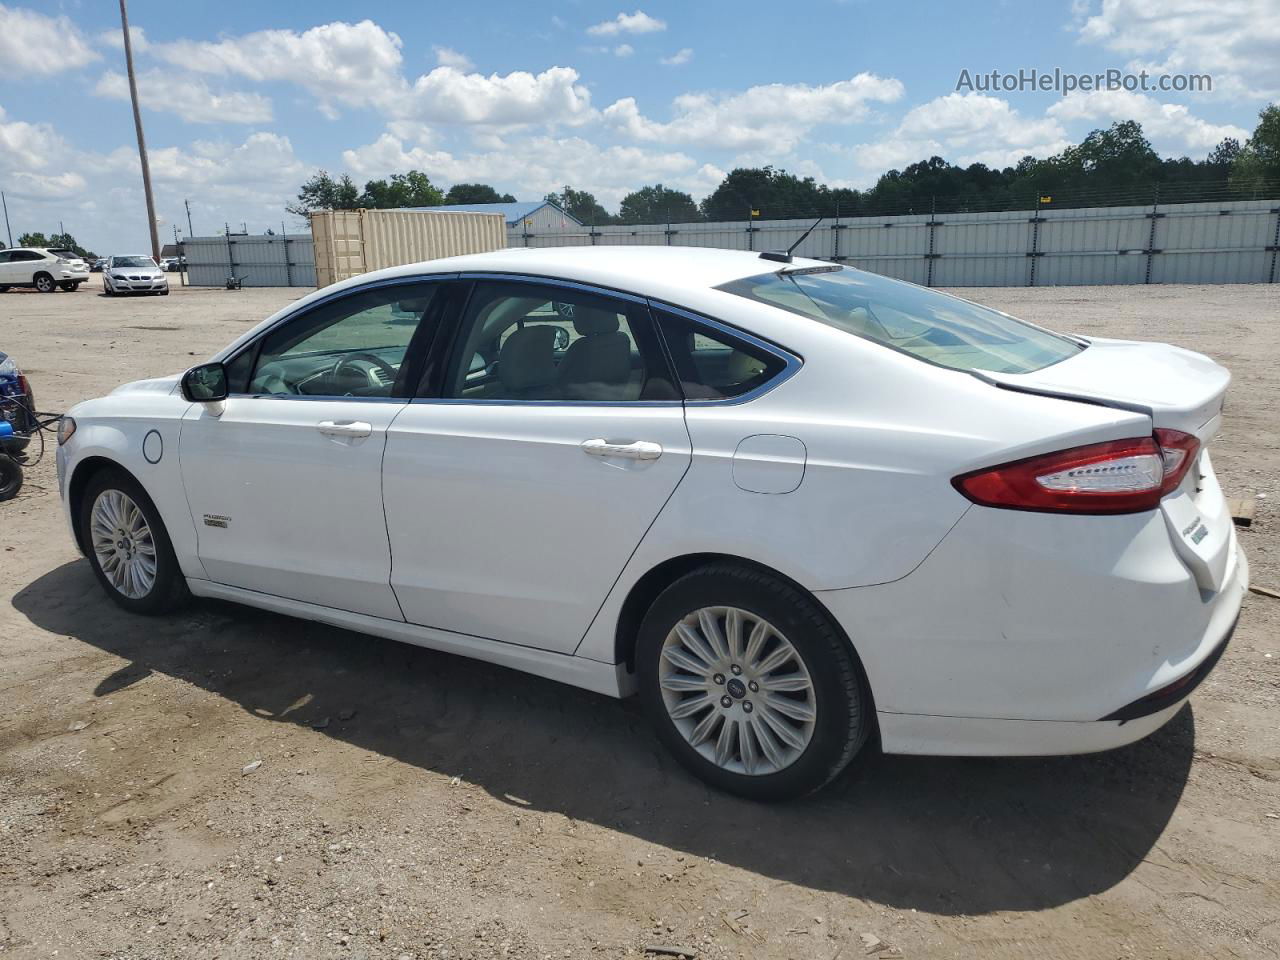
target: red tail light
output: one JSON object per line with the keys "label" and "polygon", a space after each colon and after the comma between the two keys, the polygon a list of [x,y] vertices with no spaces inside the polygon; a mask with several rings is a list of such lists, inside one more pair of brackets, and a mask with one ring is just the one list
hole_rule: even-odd
{"label": "red tail light", "polygon": [[1141,512],[1157,508],[1161,498],[1177,487],[1193,461],[1199,445],[1195,436],[1162,428],[1152,436],[1097,443],[1032,457],[954,477],[953,484],[963,496],[980,505],[1009,509],[1086,514],[1117,514]]}

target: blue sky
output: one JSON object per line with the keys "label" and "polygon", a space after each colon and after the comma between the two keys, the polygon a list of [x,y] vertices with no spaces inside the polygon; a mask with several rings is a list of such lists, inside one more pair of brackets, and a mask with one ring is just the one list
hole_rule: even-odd
{"label": "blue sky", "polygon": [[[1161,154],[1202,157],[1224,136],[1246,137],[1261,107],[1280,96],[1280,0],[1077,0],[1073,3],[886,3],[869,0],[809,0],[802,4],[715,0],[696,2],[429,3],[407,2],[289,4],[131,0],[135,53],[162,233],[187,228],[182,200],[189,197],[198,235],[244,221],[254,233],[288,220],[283,208],[314,169],[350,174],[359,182],[416,167],[440,185],[479,180],[529,200],[567,184],[592,191],[610,209],[631,189],[658,181],[704,197],[733,166],[772,164],[834,184],[868,187],[882,171],[938,154],[954,162],[1003,166],[1026,154],[1047,155],[1116,120],[1138,119]],[[0,175],[14,231],[55,229],[59,220],[84,243],[105,253],[148,246],[116,3],[92,0],[51,0],[32,5],[0,0]],[[1212,92],[956,90],[959,74],[1033,69],[1089,74],[1110,70],[1211,74]]]}

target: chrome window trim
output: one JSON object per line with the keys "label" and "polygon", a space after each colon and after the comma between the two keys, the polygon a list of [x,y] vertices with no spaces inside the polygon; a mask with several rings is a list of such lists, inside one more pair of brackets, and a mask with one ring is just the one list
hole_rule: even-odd
{"label": "chrome window trim", "polygon": [[[793,377],[803,365],[803,359],[785,348],[721,321],[660,300],[648,299],[651,311],[664,311],[724,334],[732,339],[740,340],[784,362],[784,368],[776,375],[752,390],[735,397],[725,398],[686,398],[682,403],[699,407],[743,404],[756,399],[772,391]],[[659,334],[663,333],[659,322]]]}
{"label": "chrome window trim", "polygon": [[[264,338],[286,324],[318,308],[333,302],[344,296],[379,288],[427,282],[454,280],[460,278],[458,273],[424,274],[379,279],[348,287],[312,301],[280,318],[219,362],[228,364],[246,350],[252,349]],[[328,395],[271,394],[257,393],[229,393],[227,398],[271,399],[317,401],[391,402],[406,403],[410,398],[398,397],[363,397]]]}
{"label": "chrome window trim", "polygon": [[457,275],[461,280],[486,281],[508,281],[557,286],[597,295],[621,299],[640,305],[647,305],[647,298],[627,291],[562,278],[548,277],[524,273],[486,272],[463,272]]}

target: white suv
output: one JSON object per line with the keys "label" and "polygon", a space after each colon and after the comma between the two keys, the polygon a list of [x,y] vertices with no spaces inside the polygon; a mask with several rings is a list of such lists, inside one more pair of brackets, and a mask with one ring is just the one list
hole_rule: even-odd
{"label": "white suv", "polygon": [[0,251],[0,292],[5,292],[11,287],[34,287],[41,292],[52,293],[59,287],[67,291],[73,291],[89,279],[89,268],[83,260],[77,258],[73,260],[45,248],[15,248]]}

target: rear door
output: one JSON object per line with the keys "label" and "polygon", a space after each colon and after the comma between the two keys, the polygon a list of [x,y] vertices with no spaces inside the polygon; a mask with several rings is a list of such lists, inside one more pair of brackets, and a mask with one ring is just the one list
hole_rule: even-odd
{"label": "rear door", "polygon": [[183,478],[198,535],[198,554],[210,580],[245,589],[388,619],[403,619],[389,584],[391,560],[382,500],[381,472],[387,428],[406,405],[418,372],[417,363],[435,329],[443,283],[425,281],[351,291],[303,312],[263,335],[227,362],[231,394],[219,416],[197,403],[186,414],[180,441]]}
{"label": "rear door", "polygon": [[571,285],[510,278],[478,278],[447,350],[442,350],[420,397],[409,404],[389,428],[382,480],[393,561],[391,583],[408,622],[561,652],[572,653],[630,556],[688,469],[691,451],[681,402],[646,305],[640,300]]}

